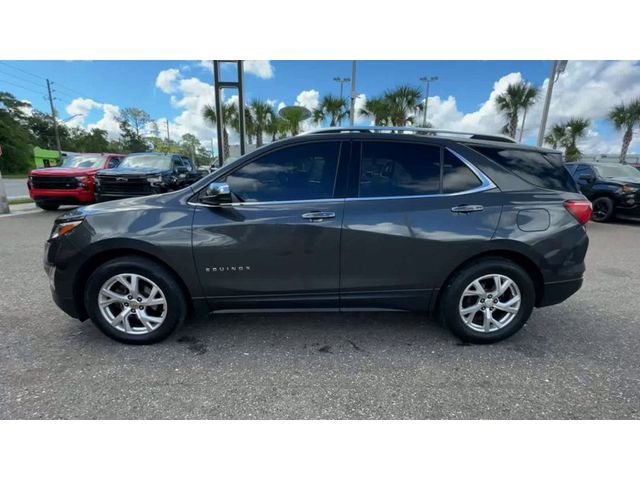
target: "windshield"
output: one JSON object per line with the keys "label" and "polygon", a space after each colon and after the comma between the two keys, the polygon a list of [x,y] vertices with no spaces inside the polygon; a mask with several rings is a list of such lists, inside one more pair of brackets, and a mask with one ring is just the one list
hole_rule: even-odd
{"label": "windshield", "polygon": [[60,167],[69,168],[101,168],[104,163],[105,158],[98,156],[72,156],[64,159]]}
{"label": "windshield", "polygon": [[171,166],[171,156],[153,155],[136,155],[134,156],[129,156],[124,159],[120,165],[120,167],[133,168],[148,168],[169,169]]}
{"label": "windshield", "polygon": [[598,165],[594,167],[600,176],[605,178],[624,177],[628,177],[636,179],[640,181],[640,171],[633,167],[628,165]]}

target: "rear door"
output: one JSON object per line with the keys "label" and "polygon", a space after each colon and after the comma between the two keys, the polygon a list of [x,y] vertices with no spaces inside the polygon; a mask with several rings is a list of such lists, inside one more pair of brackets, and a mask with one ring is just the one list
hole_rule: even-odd
{"label": "rear door", "polygon": [[339,163],[348,157],[348,149],[339,141],[317,141],[289,146],[269,151],[253,160],[240,166],[220,181],[226,181],[230,187],[234,203],[222,206],[198,205],[195,210],[193,232],[193,251],[199,275],[213,310],[237,309],[320,308],[337,309],[339,300],[339,274],[340,236],[345,198],[336,198],[334,194]]}
{"label": "rear door", "polygon": [[427,308],[434,289],[439,288],[449,272],[465,258],[480,250],[481,246],[491,238],[497,226],[501,210],[501,200],[494,185],[472,165],[450,149],[421,142],[406,142],[382,140],[354,142],[360,150],[360,163],[351,172],[350,195],[345,204],[341,250],[341,308],[377,308],[422,310]]}

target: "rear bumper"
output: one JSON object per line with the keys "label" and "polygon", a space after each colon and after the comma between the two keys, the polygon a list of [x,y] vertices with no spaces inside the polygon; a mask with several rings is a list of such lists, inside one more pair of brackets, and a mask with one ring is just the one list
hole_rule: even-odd
{"label": "rear bumper", "polygon": [[35,201],[43,201],[64,204],[76,205],[77,204],[87,204],[95,202],[94,191],[80,188],[76,189],[39,189],[29,188],[29,196]]}
{"label": "rear bumper", "polygon": [[560,303],[567,299],[579,290],[583,283],[583,277],[576,279],[545,283],[543,287],[542,295],[538,300],[535,307],[544,307]]}

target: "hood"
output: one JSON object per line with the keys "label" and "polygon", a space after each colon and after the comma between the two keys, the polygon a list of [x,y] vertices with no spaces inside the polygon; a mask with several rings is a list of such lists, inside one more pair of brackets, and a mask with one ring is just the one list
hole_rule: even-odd
{"label": "hood", "polygon": [[613,183],[617,183],[621,185],[627,185],[640,188],[640,179],[637,177],[604,177],[603,180]]}
{"label": "hood", "polygon": [[156,175],[165,173],[169,171],[168,169],[148,167],[140,168],[136,168],[122,167],[120,168],[115,168],[102,171],[98,174],[101,176],[137,176]]}
{"label": "hood", "polygon": [[102,168],[79,168],[52,167],[48,168],[44,168],[32,170],[29,175],[32,176],[80,176],[93,175],[97,173]]}

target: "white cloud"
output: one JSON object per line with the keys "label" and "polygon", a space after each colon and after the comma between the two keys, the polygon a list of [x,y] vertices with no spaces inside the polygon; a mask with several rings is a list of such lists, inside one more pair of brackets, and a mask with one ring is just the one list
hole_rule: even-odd
{"label": "white cloud", "polygon": [[87,129],[98,128],[106,130],[110,138],[119,138],[120,132],[118,121],[120,114],[119,106],[100,103],[92,99],[79,97],[74,99],[65,109],[71,118],[65,124],[70,127],[75,127],[84,128],[85,120],[93,110],[102,110],[102,117],[96,122],[86,126]]}
{"label": "white cloud", "polygon": [[247,73],[252,74],[260,78],[265,79],[271,79],[274,75],[274,70],[275,70],[270,61],[266,60],[245,60],[244,63],[244,71]]}
{"label": "white cloud", "polygon": [[176,83],[180,75],[179,69],[172,68],[172,69],[163,70],[157,76],[155,84],[159,89],[165,93],[174,93],[176,90]]}

